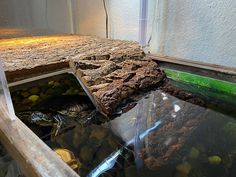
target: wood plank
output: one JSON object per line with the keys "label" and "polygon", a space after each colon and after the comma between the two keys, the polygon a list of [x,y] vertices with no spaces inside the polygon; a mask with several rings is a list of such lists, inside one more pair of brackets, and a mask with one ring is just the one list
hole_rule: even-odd
{"label": "wood plank", "polygon": [[24,174],[28,177],[51,177],[55,176],[62,177],[78,177],[78,175],[68,166],[59,158],[55,155],[53,151],[42,141],[22,122],[18,118],[14,121],[11,121],[8,116],[5,106],[0,105],[0,136],[1,142],[10,154],[20,167]]}
{"label": "wood plank", "polygon": [[166,56],[160,56],[152,54],[148,54],[148,58],[149,57],[155,61],[164,69],[172,69],[191,73],[209,77],[221,80],[232,82],[236,82],[236,68],[229,67],[217,65],[206,63],[194,61],[190,61],[190,60]]}
{"label": "wood plank", "polygon": [[195,67],[201,69],[205,69],[219,72],[229,74],[236,75],[236,68],[232,67],[229,67],[221,65],[205,63],[201,62],[195,61],[184,59],[179,58],[175,57],[165,56],[161,56],[153,54],[149,54],[148,56],[155,60],[157,60],[161,62],[166,62],[173,63],[181,65]]}

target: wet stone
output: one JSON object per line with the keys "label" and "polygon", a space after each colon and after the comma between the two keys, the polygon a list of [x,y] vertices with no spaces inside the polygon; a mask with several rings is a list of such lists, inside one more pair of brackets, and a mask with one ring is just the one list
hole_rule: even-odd
{"label": "wet stone", "polygon": [[75,153],[76,158],[80,159],[80,160],[82,164],[79,174],[81,174],[88,173],[87,169],[91,170],[92,169],[94,168],[99,164],[113,152],[118,149],[122,146],[122,142],[121,139],[116,136],[110,129],[105,126],[101,125],[93,125],[93,124],[86,127],[85,127],[81,125],[77,125],[74,129],[70,130],[65,133],[61,135],[56,136],[53,140],[54,141],[60,145],[60,147],[65,148]]}

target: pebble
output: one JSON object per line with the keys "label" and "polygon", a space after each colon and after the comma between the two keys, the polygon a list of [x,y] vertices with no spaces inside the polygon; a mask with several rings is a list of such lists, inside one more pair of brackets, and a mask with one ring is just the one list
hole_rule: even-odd
{"label": "pebble", "polygon": [[29,100],[33,102],[34,102],[38,101],[39,97],[38,95],[32,95],[28,97]]}
{"label": "pebble", "polygon": [[189,174],[190,170],[192,169],[191,165],[187,162],[184,162],[182,163],[178,165],[177,164],[176,170],[182,174]]}
{"label": "pebble", "polygon": [[192,147],[188,155],[189,158],[193,159],[197,159],[199,156],[200,152],[197,148],[193,147]]}
{"label": "pebble", "polygon": [[222,160],[221,157],[220,157],[216,155],[208,157],[208,162],[212,165],[219,165],[220,164]]}

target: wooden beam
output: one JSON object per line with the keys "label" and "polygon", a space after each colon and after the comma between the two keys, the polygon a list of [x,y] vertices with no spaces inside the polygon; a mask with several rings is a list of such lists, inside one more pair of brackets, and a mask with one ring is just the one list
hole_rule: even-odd
{"label": "wooden beam", "polygon": [[195,74],[199,74],[205,76],[211,77],[217,79],[233,82],[236,82],[236,68],[224,66],[213,64],[206,63],[195,61],[184,59],[174,57],[166,56],[162,56],[151,54],[146,55],[151,58],[155,61],[157,61],[159,65],[165,69],[166,68],[189,72]]}
{"label": "wooden beam", "polygon": [[165,62],[174,63],[176,64],[188,66],[195,67],[203,69],[205,69],[219,72],[224,73],[235,75],[236,75],[236,68],[224,66],[215,64],[211,64],[202,62],[195,61],[184,59],[174,57],[166,56],[161,56],[152,54],[148,54],[148,56],[152,58],[161,62]]}
{"label": "wooden beam", "polygon": [[65,163],[58,157],[57,157],[51,149],[32,132],[21,120],[17,118],[16,120],[12,121],[9,118],[5,107],[0,104],[0,138],[1,142],[12,157],[17,163],[20,167],[25,176],[30,177],[78,177],[77,173],[75,172]]}

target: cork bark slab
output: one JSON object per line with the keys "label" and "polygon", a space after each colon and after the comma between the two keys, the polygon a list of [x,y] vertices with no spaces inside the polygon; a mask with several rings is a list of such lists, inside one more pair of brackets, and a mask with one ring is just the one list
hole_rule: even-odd
{"label": "cork bark slab", "polygon": [[164,79],[165,75],[163,71],[159,68],[157,64],[150,59],[149,58],[140,56],[139,58],[130,56],[125,58],[123,57],[114,59],[113,57],[107,55],[103,56],[86,57],[82,59],[80,58],[71,60],[70,65],[73,69],[75,73],[83,83],[86,89],[93,98],[99,108],[101,112],[108,116],[112,114],[122,101],[138,91],[144,91],[150,88],[158,85]]}
{"label": "cork bark slab", "polygon": [[68,65],[69,60],[75,58],[83,58],[100,55],[109,55],[113,58],[119,58],[126,55],[127,53],[133,57],[138,57],[144,54],[137,42],[133,42],[120,40],[105,39],[92,36],[66,35],[58,35],[56,36],[40,36],[8,39],[4,39],[0,40],[0,59],[4,61],[4,67],[6,71],[7,77],[9,82],[15,81],[59,70],[70,67]]}
{"label": "cork bark slab", "polygon": [[118,106],[121,101],[138,91],[146,89],[159,84],[159,82],[163,80],[164,74],[155,62],[150,59],[146,58],[144,52],[136,42],[124,41],[120,40],[104,39],[92,36],[66,35],[60,35],[56,36],[43,36],[20,38],[0,40],[0,50],[1,58],[3,59],[8,81],[12,82],[21,79],[48,73],[63,69],[69,67],[69,62],[76,75],[85,87],[93,101],[103,114],[107,115],[111,115]]}

